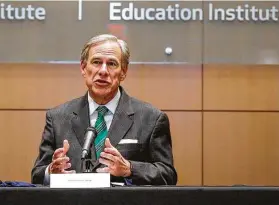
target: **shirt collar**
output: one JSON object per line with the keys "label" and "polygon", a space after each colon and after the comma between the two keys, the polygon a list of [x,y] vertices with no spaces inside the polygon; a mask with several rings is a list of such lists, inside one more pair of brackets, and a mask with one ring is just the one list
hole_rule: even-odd
{"label": "shirt collar", "polygon": [[[119,89],[118,89],[117,93],[112,100],[107,103],[108,104],[102,105],[107,107],[110,113],[114,114],[116,109],[121,96],[121,93]],[[100,105],[95,102],[91,97],[88,91],[88,95],[89,111],[89,115],[91,116],[94,112]]]}

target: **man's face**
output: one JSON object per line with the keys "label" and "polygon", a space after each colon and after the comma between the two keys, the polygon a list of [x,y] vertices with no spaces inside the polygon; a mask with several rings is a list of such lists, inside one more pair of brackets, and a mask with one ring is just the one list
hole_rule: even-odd
{"label": "man's face", "polygon": [[85,82],[89,90],[89,93],[96,102],[100,104],[105,104],[113,98],[117,92],[120,81],[124,80],[126,75],[127,69],[122,69],[121,64],[121,50],[119,46],[116,42],[105,42],[90,48],[88,58],[86,62],[81,65],[81,71],[82,75],[85,79]]}

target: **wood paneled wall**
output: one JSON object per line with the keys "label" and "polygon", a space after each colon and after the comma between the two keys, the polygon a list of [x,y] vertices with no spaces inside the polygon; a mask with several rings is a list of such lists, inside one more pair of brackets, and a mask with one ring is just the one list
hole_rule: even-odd
{"label": "wood paneled wall", "polygon": [[[167,112],[170,119],[175,163],[179,177],[178,185],[232,185],[236,184],[259,185],[279,185],[279,137],[279,66],[255,65],[211,65],[132,65],[129,70],[127,78],[123,85],[129,94],[150,103]],[[0,140],[1,144],[0,155],[0,179],[30,181],[31,168],[37,155],[39,142],[45,121],[45,113],[47,109],[84,94],[86,90],[77,65],[47,64],[0,64],[0,91],[1,95],[0,106]]]}
{"label": "wood paneled wall", "polygon": [[255,185],[279,185],[279,177],[278,173],[279,167],[279,93],[279,65],[205,65],[203,71],[203,181],[205,185],[232,185],[236,184]]}

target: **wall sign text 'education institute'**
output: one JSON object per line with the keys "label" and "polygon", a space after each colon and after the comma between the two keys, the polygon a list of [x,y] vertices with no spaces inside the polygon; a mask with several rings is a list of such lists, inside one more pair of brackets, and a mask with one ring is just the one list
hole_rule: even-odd
{"label": "wall sign text 'education institute'", "polygon": [[[185,21],[196,20],[200,21],[204,20],[205,13],[203,8],[186,8],[182,7],[177,3],[169,5],[164,8],[159,7],[155,8],[147,7],[149,8],[139,8],[135,6],[133,2],[129,2],[128,5],[120,2],[109,2],[109,20],[114,21],[122,20],[127,21],[135,20],[136,21],[141,21],[145,20],[150,21]],[[245,3],[246,4],[228,8],[221,8],[217,7],[212,3],[208,3],[208,11],[206,12],[208,20],[213,21],[252,21],[258,21],[262,22],[267,21],[278,21],[278,9],[274,5],[267,8],[259,8],[255,6],[251,4]],[[31,5],[23,6],[14,6],[10,4],[0,3],[0,20],[46,20],[46,9],[42,7],[35,7]],[[79,13],[79,20],[82,20],[82,9],[80,4],[78,9]],[[92,8],[95,3],[101,3],[99,2],[92,2]]]}

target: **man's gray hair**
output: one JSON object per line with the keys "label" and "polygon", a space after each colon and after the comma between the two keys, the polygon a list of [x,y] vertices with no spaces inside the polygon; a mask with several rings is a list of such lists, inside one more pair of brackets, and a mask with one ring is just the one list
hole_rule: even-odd
{"label": "man's gray hair", "polygon": [[119,39],[115,36],[110,34],[102,34],[91,38],[84,46],[81,53],[81,57],[80,59],[81,63],[85,63],[88,59],[89,55],[89,52],[90,48],[105,42],[117,42],[121,50],[121,67],[124,68],[128,68],[129,60],[130,56],[130,52],[127,43],[123,40]]}

